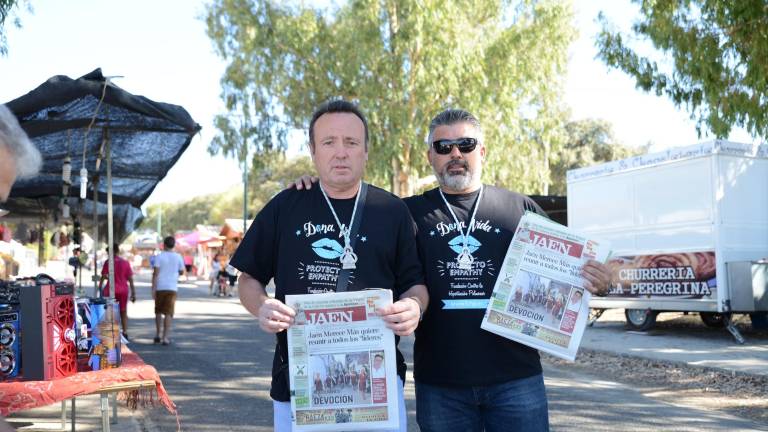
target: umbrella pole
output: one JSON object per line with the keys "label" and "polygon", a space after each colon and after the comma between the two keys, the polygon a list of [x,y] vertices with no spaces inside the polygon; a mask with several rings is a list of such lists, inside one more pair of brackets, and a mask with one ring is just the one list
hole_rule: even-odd
{"label": "umbrella pole", "polygon": [[116,252],[114,246],[113,208],[112,201],[112,193],[111,156],[111,145],[109,137],[108,130],[103,130],[104,136],[106,143],[106,161],[107,183],[107,220],[108,256],[108,274],[110,290],[110,299],[114,300],[116,290],[114,276],[114,257]]}
{"label": "umbrella pole", "polygon": [[93,225],[94,223],[93,252],[94,256],[93,261],[93,273],[92,280],[94,284],[94,297],[99,298],[101,297],[101,293],[99,289],[99,285],[100,273],[98,267],[99,232],[98,207],[98,185],[99,181],[98,172],[98,160],[97,162],[97,168],[93,176],[93,181],[92,185],[93,189]]}

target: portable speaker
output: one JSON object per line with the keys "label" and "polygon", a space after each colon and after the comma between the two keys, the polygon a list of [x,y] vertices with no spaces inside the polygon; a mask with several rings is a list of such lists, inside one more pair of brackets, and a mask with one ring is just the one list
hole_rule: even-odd
{"label": "portable speaker", "polygon": [[20,358],[20,346],[21,342],[20,335],[20,314],[16,305],[0,305],[0,381],[6,381],[14,379],[18,377],[21,365]]}
{"label": "portable speaker", "polygon": [[20,291],[21,309],[22,351],[23,355],[22,368],[22,376],[24,380],[48,380],[76,374],[77,352],[75,342],[75,319],[74,284],[57,283],[47,276],[36,278],[36,284],[22,287]]}

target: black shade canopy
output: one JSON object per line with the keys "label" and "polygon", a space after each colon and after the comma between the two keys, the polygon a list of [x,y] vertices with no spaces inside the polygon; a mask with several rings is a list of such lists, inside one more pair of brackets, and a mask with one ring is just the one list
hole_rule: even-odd
{"label": "black shade canopy", "polygon": [[[40,174],[36,177],[18,180],[11,191],[9,201],[2,206],[11,211],[10,217],[52,216],[56,214],[62,193],[62,165],[67,156],[71,157],[72,185],[67,198],[71,209],[86,226],[92,222],[94,206],[92,186],[98,178],[98,209],[100,224],[105,223],[107,197],[105,140],[109,140],[111,148],[113,205],[115,221],[115,238],[122,238],[136,228],[143,218],[140,207],[189,145],[193,137],[200,129],[183,107],[152,101],[142,96],[133,95],[106,81],[99,68],[92,72],[76,80],[63,76],[54,76],[32,91],[6,104],[43,155],[43,164]],[[87,200],[82,205],[78,203],[80,175],[84,159],[89,181]]]}

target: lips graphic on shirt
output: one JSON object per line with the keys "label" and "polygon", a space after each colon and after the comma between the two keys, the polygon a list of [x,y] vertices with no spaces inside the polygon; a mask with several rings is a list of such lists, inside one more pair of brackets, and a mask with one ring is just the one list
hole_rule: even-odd
{"label": "lips graphic on shirt", "polygon": [[327,238],[323,238],[311,244],[311,246],[315,253],[319,256],[325,259],[335,259],[341,257],[344,251],[343,247],[335,240]]}
{"label": "lips graphic on shirt", "polygon": [[[464,239],[462,235],[458,235],[448,242],[449,248],[459,255],[462,251]],[[467,245],[470,253],[474,253],[482,244],[476,239],[470,235],[467,238]]]}

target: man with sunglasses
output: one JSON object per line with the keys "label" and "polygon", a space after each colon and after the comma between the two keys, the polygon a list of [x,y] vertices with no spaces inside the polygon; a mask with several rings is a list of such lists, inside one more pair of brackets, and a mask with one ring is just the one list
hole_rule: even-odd
{"label": "man with sunglasses", "polygon": [[[417,418],[421,431],[545,431],[549,429],[547,401],[539,355],[536,350],[481,329],[480,325],[505,255],[519,221],[526,210],[544,215],[543,210],[529,197],[480,182],[486,151],[480,122],[468,111],[448,108],[430,122],[427,155],[440,187],[405,200],[418,227],[417,241],[430,297],[429,311],[417,329],[414,350],[414,377],[416,382]],[[604,265],[592,260],[584,268],[587,289],[598,295],[606,295],[608,287],[608,273]]]}

